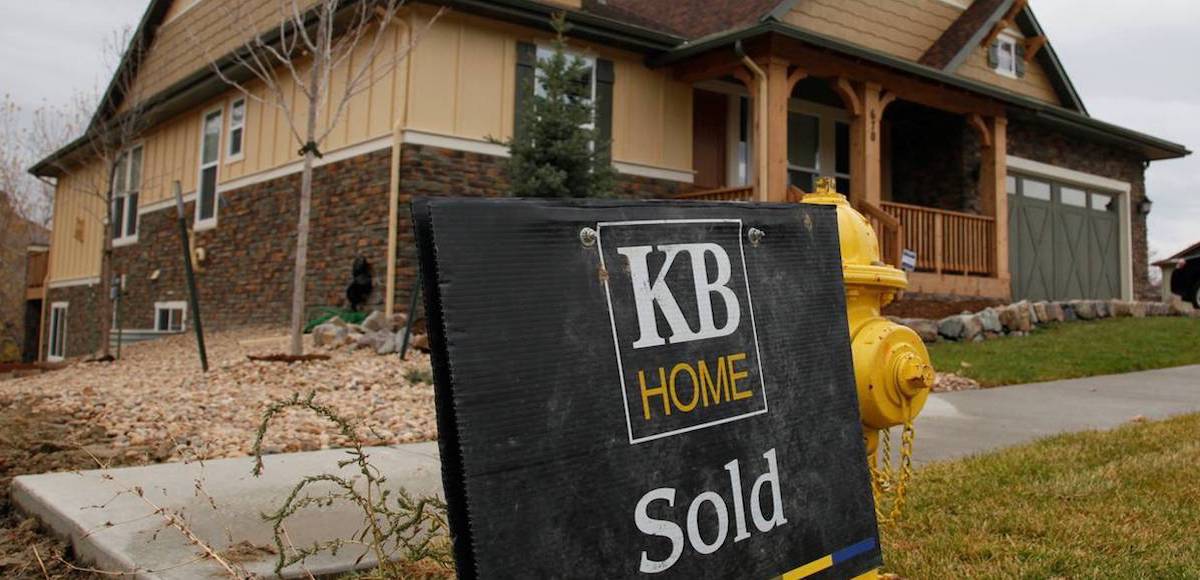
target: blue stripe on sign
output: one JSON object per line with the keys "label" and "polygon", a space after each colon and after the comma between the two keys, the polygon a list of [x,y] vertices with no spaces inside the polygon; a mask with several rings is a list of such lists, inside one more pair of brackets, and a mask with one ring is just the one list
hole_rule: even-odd
{"label": "blue stripe on sign", "polygon": [[868,538],[852,545],[836,551],[832,554],[832,558],[834,565],[844,562],[868,551],[872,549],[876,546],[876,538]]}

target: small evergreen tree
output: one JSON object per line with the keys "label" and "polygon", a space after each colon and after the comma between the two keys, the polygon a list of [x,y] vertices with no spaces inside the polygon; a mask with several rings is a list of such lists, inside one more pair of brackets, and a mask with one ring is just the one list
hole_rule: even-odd
{"label": "small evergreen tree", "polygon": [[557,34],[551,56],[536,61],[536,90],[524,95],[523,105],[517,112],[522,130],[505,143],[511,153],[505,170],[511,184],[510,195],[521,197],[606,197],[611,195],[615,174],[608,155],[609,143],[601,142],[595,124],[591,65],[586,61],[567,53],[564,34],[567,29],[565,14],[559,13],[552,21]]}

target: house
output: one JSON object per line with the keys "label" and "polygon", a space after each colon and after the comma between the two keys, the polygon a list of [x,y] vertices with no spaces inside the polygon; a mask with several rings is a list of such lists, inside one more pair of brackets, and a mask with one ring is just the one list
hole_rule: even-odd
{"label": "house", "polygon": [[[1025,0],[429,0],[409,4],[386,41],[397,48],[424,30],[412,55],[354,100],[332,136],[316,171],[307,295],[312,306],[341,304],[353,257],[363,255],[377,267],[377,303],[405,305],[416,269],[407,200],[420,195],[502,195],[506,186],[501,164],[507,151],[494,142],[512,135],[518,98],[535,78],[532,71],[555,11],[567,11],[572,49],[590,64],[598,128],[619,174],[619,194],[639,197],[790,201],[818,176],[836,177],[839,188],[879,225],[889,257],[908,247],[918,255],[910,286],[913,292],[1003,298],[1130,298],[1152,294],[1147,278],[1145,170],[1149,162],[1188,155],[1180,145],[1091,118],[1044,31]],[[118,173],[119,220],[112,266],[124,285],[123,328],[173,330],[186,326],[184,282],[170,183],[181,182],[190,222],[206,326],[283,322],[288,318],[299,160],[278,112],[232,90],[212,72],[196,39],[228,52],[238,46],[231,0],[153,0],[138,28],[128,61],[148,116],[148,127]],[[79,141],[37,164],[32,173],[57,180],[45,343],[50,357],[77,355],[93,350],[99,334],[86,315],[95,306],[102,242],[97,198],[79,195],[77,181],[94,168]],[[106,94],[111,110],[129,109],[122,91]],[[452,11],[424,31],[439,5]]]}
{"label": "house", "polygon": [[29,362],[37,357],[39,324],[46,274],[49,232],[46,228],[20,215],[4,192],[0,192],[0,250],[0,305],[0,363]]}

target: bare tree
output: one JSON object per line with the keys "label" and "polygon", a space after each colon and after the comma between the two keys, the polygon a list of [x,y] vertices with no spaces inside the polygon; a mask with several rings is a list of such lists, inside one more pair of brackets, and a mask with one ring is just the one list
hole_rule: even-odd
{"label": "bare tree", "polygon": [[[64,138],[80,126],[85,127],[76,145],[77,152],[53,160],[51,164],[62,174],[71,174],[70,186],[64,189],[61,178],[55,187],[58,193],[94,199],[102,209],[92,209],[86,203],[79,206],[95,221],[101,224],[102,241],[98,303],[95,314],[100,331],[99,356],[103,358],[110,355],[110,332],[113,320],[110,296],[113,278],[112,263],[117,187],[129,188],[130,184],[118,185],[117,172],[126,165],[131,148],[148,127],[146,101],[136,80],[136,75],[147,48],[142,38],[136,37],[132,29],[126,28],[114,33],[105,44],[103,51],[115,72],[106,92],[97,101],[81,94],[59,109],[43,109],[36,115],[28,136],[31,146],[45,156],[59,149]],[[125,212],[136,221],[137,212],[135,207]],[[90,119],[82,126],[81,119]],[[93,112],[91,102],[97,102]],[[134,204],[130,199],[122,202]]]}
{"label": "bare tree", "polygon": [[[280,110],[303,159],[296,239],[290,330],[290,354],[303,355],[302,333],[305,311],[305,289],[314,160],[322,156],[321,148],[344,115],[351,100],[385,76],[407,57],[419,39],[418,31],[409,30],[407,43],[399,50],[391,51],[384,43],[389,27],[396,23],[403,0],[277,0],[276,26],[261,27],[262,19],[243,13],[241,3],[230,14],[230,26],[241,32],[244,43],[232,52],[232,62],[222,63],[222,57],[192,34],[193,42],[203,47],[213,70],[225,82],[251,99]],[[335,92],[330,86],[334,73],[348,75],[346,84]],[[421,32],[429,29],[445,9],[438,11]],[[298,98],[293,100],[285,87],[294,86]],[[262,92],[251,90],[249,82],[263,86]],[[326,123],[319,113],[331,110]]]}

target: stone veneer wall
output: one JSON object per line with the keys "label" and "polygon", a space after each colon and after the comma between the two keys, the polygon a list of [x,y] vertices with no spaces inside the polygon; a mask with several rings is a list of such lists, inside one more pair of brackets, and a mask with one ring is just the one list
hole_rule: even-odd
{"label": "stone veneer wall", "polygon": [[[294,237],[300,177],[299,173],[221,193],[217,227],[195,233],[193,247],[205,249],[206,258],[196,275],[206,331],[258,324],[284,324],[289,320]],[[391,148],[318,167],[315,172],[306,297],[310,316],[323,306],[345,307],[345,288],[350,280],[352,260],[360,254],[372,263],[375,287],[368,306],[378,308],[384,303]],[[501,196],[508,190],[501,157],[406,143],[402,152],[398,268],[396,295],[397,310],[405,310],[416,268],[409,202],[413,196]],[[154,302],[183,301],[187,298],[175,210],[170,208],[141,215],[138,243],[114,249],[114,273],[127,276],[122,306],[122,327],[133,329],[154,328]],[[90,354],[98,348],[99,333],[95,321],[87,320],[80,312],[93,309],[98,286],[51,290],[51,300],[70,300],[68,355]],[[666,197],[692,189],[690,184],[625,175],[618,176],[619,196],[645,198]],[[195,204],[185,205],[190,224]]]}
{"label": "stone veneer wall", "polygon": [[65,357],[90,356],[98,351],[100,340],[100,321],[97,314],[100,286],[96,285],[73,286],[62,288],[49,288],[48,299],[43,310],[43,326],[46,330],[41,348],[43,355],[47,353],[50,330],[49,323],[51,311],[51,305],[55,302],[68,302]]}
{"label": "stone veneer wall", "polygon": [[1010,118],[1008,126],[1008,154],[1060,167],[1131,183],[1131,227],[1134,298],[1142,300],[1155,300],[1158,296],[1150,284],[1148,277],[1147,218],[1137,212],[1137,204],[1146,197],[1143,158],[1138,152],[1110,145],[1102,144],[1065,134],[1031,123]]}

